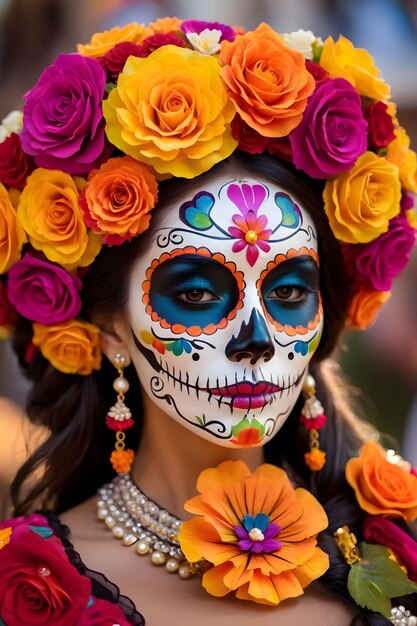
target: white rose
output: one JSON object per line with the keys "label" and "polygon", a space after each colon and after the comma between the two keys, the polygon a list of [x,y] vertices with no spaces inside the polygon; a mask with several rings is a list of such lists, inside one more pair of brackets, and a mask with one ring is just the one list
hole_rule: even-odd
{"label": "white rose", "polygon": [[23,127],[23,115],[21,111],[14,110],[9,113],[2,121],[0,128],[0,144],[13,133],[19,134]]}
{"label": "white rose", "polygon": [[316,37],[312,31],[300,29],[289,33],[284,33],[282,37],[286,45],[302,53],[307,60],[312,60],[313,56],[313,52],[312,48],[313,44],[322,45],[323,43],[322,38]]}
{"label": "white rose", "polygon": [[186,35],[193,48],[203,54],[212,55],[217,53],[220,49],[220,39],[222,35],[221,31],[217,29],[205,29],[198,34],[196,33],[187,33]]}

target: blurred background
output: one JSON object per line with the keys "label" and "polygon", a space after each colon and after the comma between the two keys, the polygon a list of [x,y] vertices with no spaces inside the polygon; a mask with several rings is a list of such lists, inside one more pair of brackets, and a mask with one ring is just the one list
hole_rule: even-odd
{"label": "blurred background", "polygon": [[[60,52],[74,51],[76,44],[89,41],[93,32],[134,21],[148,22],[165,15],[219,21],[252,29],[261,21],[266,21],[279,32],[288,32],[301,28],[313,30],[316,36],[337,38],[340,33],[352,40],[355,46],[367,48],[374,57],[386,81],[392,85],[393,98],[397,102],[400,122],[407,130],[413,148],[417,146],[417,0],[270,0],[211,0],[205,3],[195,0],[6,0],[0,0],[0,121],[10,110],[22,107],[21,94],[32,87],[42,70]],[[385,306],[374,326],[365,333],[346,334],[339,357],[343,370],[352,384],[362,390],[360,413],[384,432],[390,434],[393,447],[401,447],[404,455],[417,466],[417,253],[407,270],[396,282],[392,299]],[[23,406],[26,388],[18,373],[8,342],[0,344],[0,394],[10,397]]]}

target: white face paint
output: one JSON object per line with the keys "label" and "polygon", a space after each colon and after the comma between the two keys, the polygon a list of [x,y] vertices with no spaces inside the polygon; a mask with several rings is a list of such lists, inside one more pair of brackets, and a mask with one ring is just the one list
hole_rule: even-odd
{"label": "white face paint", "polygon": [[259,179],[231,180],[230,174],[197,187],[167,208],[148,252],[137,261],[131,277],[128,311],[132,332],[131,355],[144,389],[156,405],[184,426],[208,440],[228,447],[261,445],[273,437],[288,417],[299,395],[309,362],[320,340],[323,322],[319,283],[316,229],[310,217],[284,190],[272,183]]}

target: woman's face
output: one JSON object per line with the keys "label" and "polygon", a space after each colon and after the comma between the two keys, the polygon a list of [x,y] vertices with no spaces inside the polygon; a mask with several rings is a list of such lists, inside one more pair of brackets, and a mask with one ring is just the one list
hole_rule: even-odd
{"label": "woman's face", "polygon": [[131,276],[128,309],[131,338],[129,349],[143,388],[154,403],[175,420],[207,440],[229,447],[262,445],[276,434],[290,413],[299,395],[309,362],[319,342],[323,324],[323,315],[320,295],[316,229],[307,212],[280,187],[258,176],[240,178],[237,170],[231,174],[220,176],[199,187],[194,184],[189,192],[166,208],[147,252],[136,262]]}

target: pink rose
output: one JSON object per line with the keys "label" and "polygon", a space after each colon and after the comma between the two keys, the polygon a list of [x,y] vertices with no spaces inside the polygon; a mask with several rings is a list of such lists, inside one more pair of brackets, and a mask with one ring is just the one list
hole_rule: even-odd
{"label": "pink rose", "polygon": [[77,316],[81,308],[81,300],[79,294],[82,284],[79,278],[70,274],[59,266],[37,258],[27,253],[22,259],[13,265],[8,274],[8,298],[22,316],[41,324],[56,324],[70,320]]}
{"label": "pink rose", "polygon": [[375,516],[365,518],[364,523],[364,537],[367,542],[381,544],[391,549],[405,566],[407,570],[408,577],[412,580],[417,582],[417,542],[393,522],[384,518]]}
{"label": "pink rose", "polygon": [[295,166],[314,178],[326,178],[348,170],[353,167],[358,157],[367,151],[367,124],[363,116],[360,96],[348,81],[342,78],[328,79],[319,85],[309,99],[300,124],[289,135],[293,151],[293,159]]}
{"label": "pink rose", "polygon": [[7,187],[14,187],[21,190],[25,185],[27,177],[35,168],[35,164],[32,158],[23,151],[19,135],[13,133],[0,144],[0,182]]}
{"label": "pink rose", "polygon": [[105,600],[101,600],[95,599],[93,604],[82,613],[78,621],[76,622],[76,626],[131,626],[131,624],[126,618],[124,614],[118,605],[109,602]]}
{"label": "pink rose", "polygon": [[91,594],[91,582],[89,578],[80,575],[77,570],[69,561],[62,545],[49,539],[44,539],[32,530],[21,527],[17,541],[12,541],[2,549],[0,557],[0,615],[6,626],[34,626],[39,625],[68,626],[76,621],[87,605]]}

